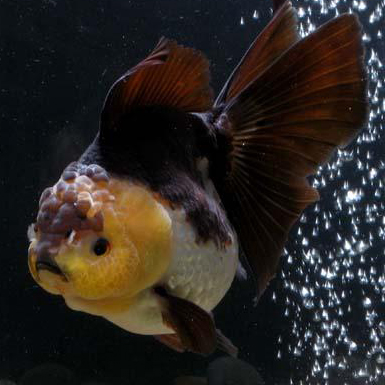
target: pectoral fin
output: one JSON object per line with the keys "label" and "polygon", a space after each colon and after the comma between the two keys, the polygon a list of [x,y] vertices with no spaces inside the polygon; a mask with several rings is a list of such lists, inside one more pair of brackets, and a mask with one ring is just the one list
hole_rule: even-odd
{"label": "pectoral fin", "polygon": [[155,336],[159,341],[178,351],[182,351],[186,350],[204,355],[208,355],[214,352],[217,348],[227,352],[229,355],[237,355],[237,349],[220,331],[215,328],[214,320],[210,314],[195,304],[187,300],[171,295],[163,287],[156,287],[155,292],[158,296],[163,308],[162,315],[164,324],[175,331],[175,335],[169,335]]}

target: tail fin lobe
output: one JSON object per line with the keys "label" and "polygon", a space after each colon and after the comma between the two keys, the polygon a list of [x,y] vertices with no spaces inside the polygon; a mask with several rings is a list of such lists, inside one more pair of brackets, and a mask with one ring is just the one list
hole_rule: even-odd
{"label": "tail fin lobe", "polygon": [[299,39],[297,28],[297,17],[290,1],[285,1],[279,0],[280,6],[270,23],[267,26],[256,38],[227,81],[216,101],[216,105],[226,102],[235,97],[276,59]]}
{"label": "tail fin lobe", "polygon": [[[342,15],[321,27],[316,32],[297,43],[261,71],[249,85],[232,98],[228,98],[221,115],[216,122],[219,131],[227,130],[231,138],[232,149],[228,154],[228,171],[225,177],[214,170],[224,166],[219,164],[213,166],[213,178],[225,207],[239,236],[241,246],[257,278],[259,294],[263,292],[269,281],[273,277],[289,231],[307,206],[318,199],[318,192],[307,182],[307,176],[316,172],[318,167],[328,160],[336,148],[347,145],[357,134],[367,119],[367,92],[360,24],[354,15]],[[229,84],[228,90],[235,89]]]}

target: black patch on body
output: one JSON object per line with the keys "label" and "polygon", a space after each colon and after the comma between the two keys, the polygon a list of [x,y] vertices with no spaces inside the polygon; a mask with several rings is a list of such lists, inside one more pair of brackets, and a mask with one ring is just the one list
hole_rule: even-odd
{"label": "black patch on body", "polygon": [[229,233],[230,229],[226,224],[226,217],[223,209],[205,191],[201,174],[197,168],[197,162],[199,158],[206,157],[210,158],[210,154],[216,150],[216,137],[213,126],[204,121],[209,119],[209,115],[198,115],[185,113],[171,108],[156,106],[142,106],[130,111],[114,129],[101,129],[93,142],[80,158],[82,164],[98,164],[115,177],[124,178],[143,184],[171,203],[171,207],[183,207],[197,235],[197,241],[204,241],[212,240],[219,246],[224,247],[226,243],[230,241]]}

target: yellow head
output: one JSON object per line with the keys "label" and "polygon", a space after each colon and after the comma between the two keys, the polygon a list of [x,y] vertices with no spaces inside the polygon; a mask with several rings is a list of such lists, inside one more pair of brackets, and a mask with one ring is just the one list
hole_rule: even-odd
{"label": "yellow head", "polygon": [[102,168],[96,165],[84,166],[75,163],[67,167],[58,183],[52,188],[48,189],[42,194],[37,222],[30,229],[29,266],[31,273],[38,284],[50,293],[63,295],[66,299],[73,298],[95,303],[99,301],[107,304],[121,298],[128,299],[159,281],[169,265],[171,242],[171,221],[168,213],[147,189],[129,182],[110,178]]}

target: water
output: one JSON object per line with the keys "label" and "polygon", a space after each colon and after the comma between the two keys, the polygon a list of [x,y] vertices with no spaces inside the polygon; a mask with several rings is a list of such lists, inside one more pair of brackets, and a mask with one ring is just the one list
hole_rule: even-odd
{"label": "water", "polygon": [[[371,109],[368,127],[358,138],[357,145],[340,152],[327,166],[320,170],[313,180],[313,185],[320,189],[322,200],[306,213],[298,229],[298,236],[288,247],[287,252],[293,259],[293,263],[289,265],[289,259],[284,260],[281,276],[285,287],[289,290],[287,309],[297,315],[290,325],[295,338],[291,336],[285,345],[286,359],[294,356],[294,360],[300,361],[302,357],[311,357],[311,371],[292,375],[294,382],[366,384],[383,383],[385,376],[383,361],[384,347],[384,333],[380,326],[384,316],[385,287],[384,282],[384,208],[383,191],[384,175],[383,150],[384,146],[383,133],[384,109],[383,71],[384,43],[382,38],[384,2],[322,2],[305,4],[300,13],[304,33],[312,30],[312,26],[324,15],[338,14],[344,11],[357,12],[364,26],[368,68],[370,81],[369,90]],[[312,336],[307,336],[308,330],[312,330]]]}
{"label": "water", "polygon": [[[136,2],[112,0],[83,1],[49,0],[14,2],[2,0],[0,4],[0,107],[1,125],[0,158],[1,162],[0,193],[2,198],[1,237],[3,249],[1,254],[0,378],[28,385],[24,376],[39,365],[59,364],[71,371],[71,383],[82,383],[92,380],[107,384],[172,384],[175,377],[185,375],[204,376],[207,365],[215,356],[208,359],[188,354],[180,355],[170,351],[148,337],[130,335],[101,319],[68,310],[59,298],[50,296],[37,287],[29,275],[26,262],[26,227],[34,220],[39,194],[45,186],[53,184],[64,167],[79,155],[94,135],[98,122],[98,112],[110,84],[128,68],[146,55],[161,34],[176,39],[181,43],[201,49],[211,60],[213,87],[218,91],[252,39],[272,16],[268,2],[222,0],[194,2],[175,0]],[[351,146],[338,152],[311,180],[321,193],[321,200],[306,211],[292,232],[278,274],[257,307],[252,307],[253,285],[249,282],[236,284],[215,313],[218,325],[240,348],[240,358],[255,366],[267,384],[383,384],[385,380],[385,195],[384,119],[385,109],[384,77],[385,46],[384,41],[385,1],[320,1],[292,1],[298,10],[301,32],[304,36],[329,19],[344,12],[355,12],[363,23],[369,81],[370,115],[368,126]]]}

